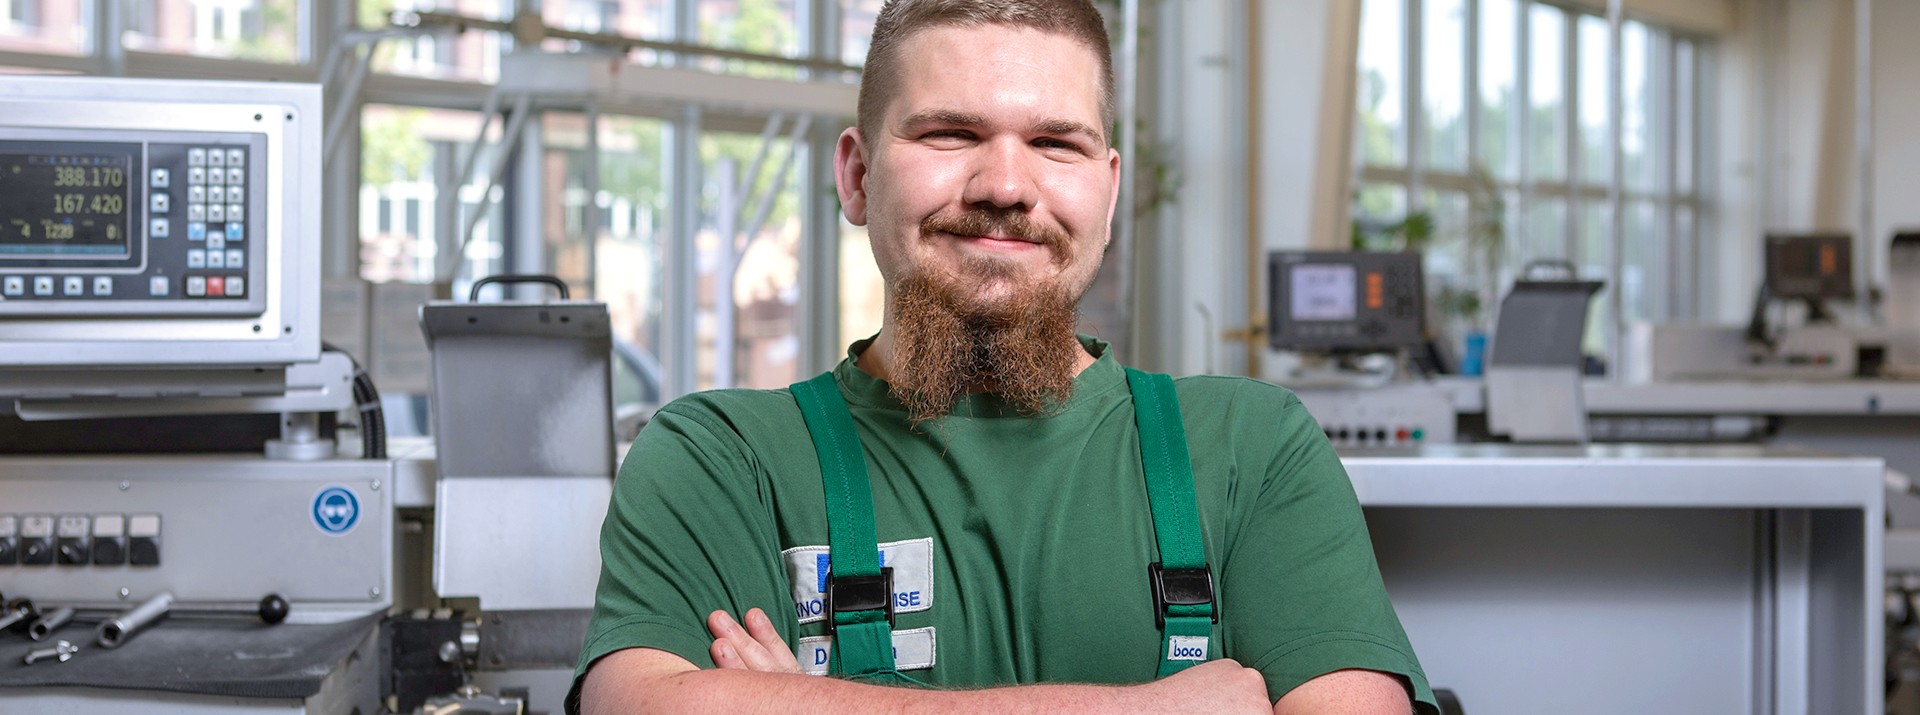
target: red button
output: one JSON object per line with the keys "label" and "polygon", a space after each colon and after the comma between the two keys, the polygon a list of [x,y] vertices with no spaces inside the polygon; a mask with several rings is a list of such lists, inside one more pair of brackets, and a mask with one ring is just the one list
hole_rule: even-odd
{"label": "red button", "polygon": [[224,278],[220,277],[207,277],[207,295],[212,296],[224,296]]}
{"label": "red button", "polygon": [[1397,430],[1396,437],[1397,441],[1405,442],[1409,440],[1410,434],[1408,430],[1404,429]]}

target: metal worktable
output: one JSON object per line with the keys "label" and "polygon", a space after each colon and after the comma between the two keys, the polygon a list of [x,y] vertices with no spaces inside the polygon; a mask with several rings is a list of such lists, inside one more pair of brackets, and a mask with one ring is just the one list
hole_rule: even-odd
{"label": "metal worktable", "polygon": [[1882,460],[1751,446],[1586,446],[1436,445],[1418,449],[1349,451],[1341,454],[1366,513],[1385,582],[1432,683],[1458,692],[1470,713],[1870,713],[1882,710],[1882,545],[1884,501]]}

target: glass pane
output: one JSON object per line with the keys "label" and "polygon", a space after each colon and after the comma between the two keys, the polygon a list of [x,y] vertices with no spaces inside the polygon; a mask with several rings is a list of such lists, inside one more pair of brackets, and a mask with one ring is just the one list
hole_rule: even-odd
{"label": "glass pane", "polygon": [[586,239],[591,201],[587,188],[587,118],[582,114],[550,111],[540,114],[543,150],[541,205],[541,229],[546,271],[568,284],[573,296],[595,296],[588,267],[593,263]]}
{"label": "glass pane", "polygon": [[[699,42],[707,45],[762,54],[789,56],[799,56],[802,31],[796,13],[796,2],[805,0],[698,0],[697,13]],[[776,78],[798,78],[797,67],[705,58],[697,62],[707,70]]]}
{"label": "glass pane", "polygon": [[[452,167],[468,148],[481,123],[475,112],[369,104],[362,109],[360,213],[360,277],[370,281],[429,282],[435,280],[440,237],[452,242],[477,201],[477,192],[464,192],[454,224],[446,227],[435,208],[442,186],[454,180]],[[467,254],[469,264],[462,273],[461,288],[476,277],[496,273],[501,253],[492,228],[500,217],[495,209],[491,220],[480,222]]]}
{"label": "glass pane", "polygon": [[1423,119],[1426,126],[1428,167],[1441,170],[1464,171],[1466,167],[1467,131],[1464,105],[1470,90],[1466,87],[1465,66],[1466,0],[1426,0],[1424,6]]}
{"label": "glass pane", "polygon": [[1624,180],[1628,190],[1651,191],[1658,186],[1657,168],[1661,163],[1659,147],[1662,142],[1656,119],[1664,100],[1656,95],[1656,84],[1652,77],[1658,62],[1655,50],[1656,38],[1646,25],[1630,21],[1623,27],[1623,71],[1624,97],[1622,127],[1622,141]]}
{"label": "glass pane", "polygon": [[1429,246],[1424,253],[1423,264],[1431,283],[1435,286],[1457,280],[1468,273],[1466,242],[1467,237],[1469,204],[1467,194],[1458,192],[1430,192],[1428,193],[1427,210],[1432,220],[1432,234]]}
{"label": "glass pane", "polygon": [[542,16],[549,25],[582,32],[605,33],[648,39],[666,39],[673,33],[669,0],[549,0],[542,7]]}
{"label": "glass pane", "polygon": [[91,52],[92,3],[79,0],[0,0],[0,50],[67,55],[81,55]]}
{"label": "glass pane", "polygon": [[1566,18],[1563,11],[1551,6],[1535,4],[1531,10],[1530,31],[1529,89],[1530,93],[1529,128],[1530,176],[1538,180],[1555,181],[1566,178],[1567,104],[1563,72],[1567,66],[1566,35]]}
{"label": "glass pane", "polygon": [[1498,179],[1511,181],[1517,178],[1516,144],[1518,140],[1516,59],[1518,54],[1518,10],[1516,0],[1481,0],[1479,67],[1480,86],[1478,92],[1482,114],[1479,143],[1480,163]]}
{"label": "glass pane", "polygon": [[1522,268],[1531,261],[1541,259],[1565,259],[1566,235],[1566,203],[1563,199],[1548,197],[1534,197],[1526,209],[1527,217],[1522,234],[1510,237],[1510,241],[1515,249],[1516,267]]}
{"label": "glass pane", "polygon": [[1582,178],[1588,182],[1605,185],[1611,181],[1610,94],[1608,81],[1609,33],[1608,22],[1596,16],[1584,15],[1579,18],[1578,61],[1577,69],[1578,75],[1579,136],[1581,149]]}
{"label": "glass pane", "polygon": [[1357,117],[1356,150],[1363,164],[1398,167],[1406,165],[1406,113],[1403,101],[1405,90],[1405,25],[1404,0],[1366,0],[1364,4],[1358,59]]}
{"label": "glass pane", "polygon": [[1679,40],[1676,46],[1674,76],[1676,104],[1673,115],[1675,124],[1674,169],[1675,180],[1674,193],[1681,195],[1692,194],[1695,186],[1695,166],[1694,155],[1696,150],[1697,120],[1696,44],[1689,40]]}
{"label": "glass pane", "polygon": [[[497,33],[474,30],[455,35],[433,34],[381,42],[374,57],[373,69],[379,72],[423,77],[491,82],[498,80],[498,61],[505,38]],[[358,0],[358,21],[361,27],[371,29],[388,27],[388,17],[395,12],[436,11],[490,19],[505,19],[511,15],[512,0]]]}
{"label": "glass pane", "polygon": [[846,64],[858,66],[863,65],[870,46],[872,32],[877,14],[885,0],[839,0],[841,4],[841,34],[842,38],[841,61]]}
{"label": "glass pane", "polygon": [[1670,241],[1666,240],[1664,222],[1659,220],[1655,204],[1650,201],[1634,201],[1626,206],[1626,231],[1624,235],[1621,284],[1624,303],[1624,313],[1628,321],[1648,321],[1664,317],[1667,267],[1671,265],[1673,256],[1669,254]]}
{"label": "glass pane", "polygon": [[840,223],[839,264],[840,348],[875,334],[880,330],[884,309],[884,284],[869,245],[867,229],[847,223],[843,216]]}
{"label": "glass pane", "polygon": [[663,293],[662,274],[667,237],[668,195],[666,182],[671,125],[661,120],[620,116],[603,117],[599,130],[601,185],[593,208],[599,215],[594,261],[595,299],[607,303],[616,344],[616,360],[628,364],[638,384],[629,385],[616,380],[616,392],[632,389],[636,394],[616,394],[616,404],[636,403],[659,404],[661,372],[657,358],[662,349]]}
{"label": "glass pane", "polygon": [[123,42],[125,47],[134,50],[283,63],[302,62],[299,32],[300,17],[298,0],[131,0]]}
{"label": "glass pane", "polygon": [[[783,178],[776,176],[789,153],[799,149],[783,138],[773,139],[759,176],[748,191],[741,190],[760,147],[759,135],[707,132],[699,142],[703,184],[700,228],[696,237],[696,266],[699,296],[696,319],[696,389],[728,386],[778,388],[798,380],[799,358],[797,323],[799,297],[799,258],[802,229],[799,171],[803,157],[793,157],[794,169]],[[770,195],[765,221],[755,230],[751,225]]]}
{"label": "glass pane", "polygon": [[1406,189],[1403,185],[1386,183],[1365,183],[1356,191],[1352,231],[1353,247],[1357,250],[1367,250],[1377,246],[1383,250],[1387,249],[1385,234],[1389,233],[1392,227],[1405,219],[1407,202]]}

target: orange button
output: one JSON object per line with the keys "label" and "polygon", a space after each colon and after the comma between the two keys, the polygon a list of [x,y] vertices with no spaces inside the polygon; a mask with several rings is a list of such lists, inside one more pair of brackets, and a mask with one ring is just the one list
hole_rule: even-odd
{"label": "orange button", "polygon": [[1369,309],[1378,310],[1384,305],[1384,283],[1383,274],[1376,272],[1369,272],[1366,277],[1366,305]]}

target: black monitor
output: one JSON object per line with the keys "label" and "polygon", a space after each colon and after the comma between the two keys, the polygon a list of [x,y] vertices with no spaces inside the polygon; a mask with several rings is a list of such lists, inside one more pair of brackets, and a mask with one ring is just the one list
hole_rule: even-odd
{"label": "black monitor", "polygon": [[1765,249],[1765,288],[1770,297],[1778,299],[1844,299],[1854,297],[1852,250],[1852,236],[1840,234],[1779,235],[1767,235]]}
{"label": "black monitor", "polygon": [[1424,289],[1419,253],[1282,251],[1269,254],[1269,345],[1276,350],[1381,351],[1417,346],[1424,342]]}

